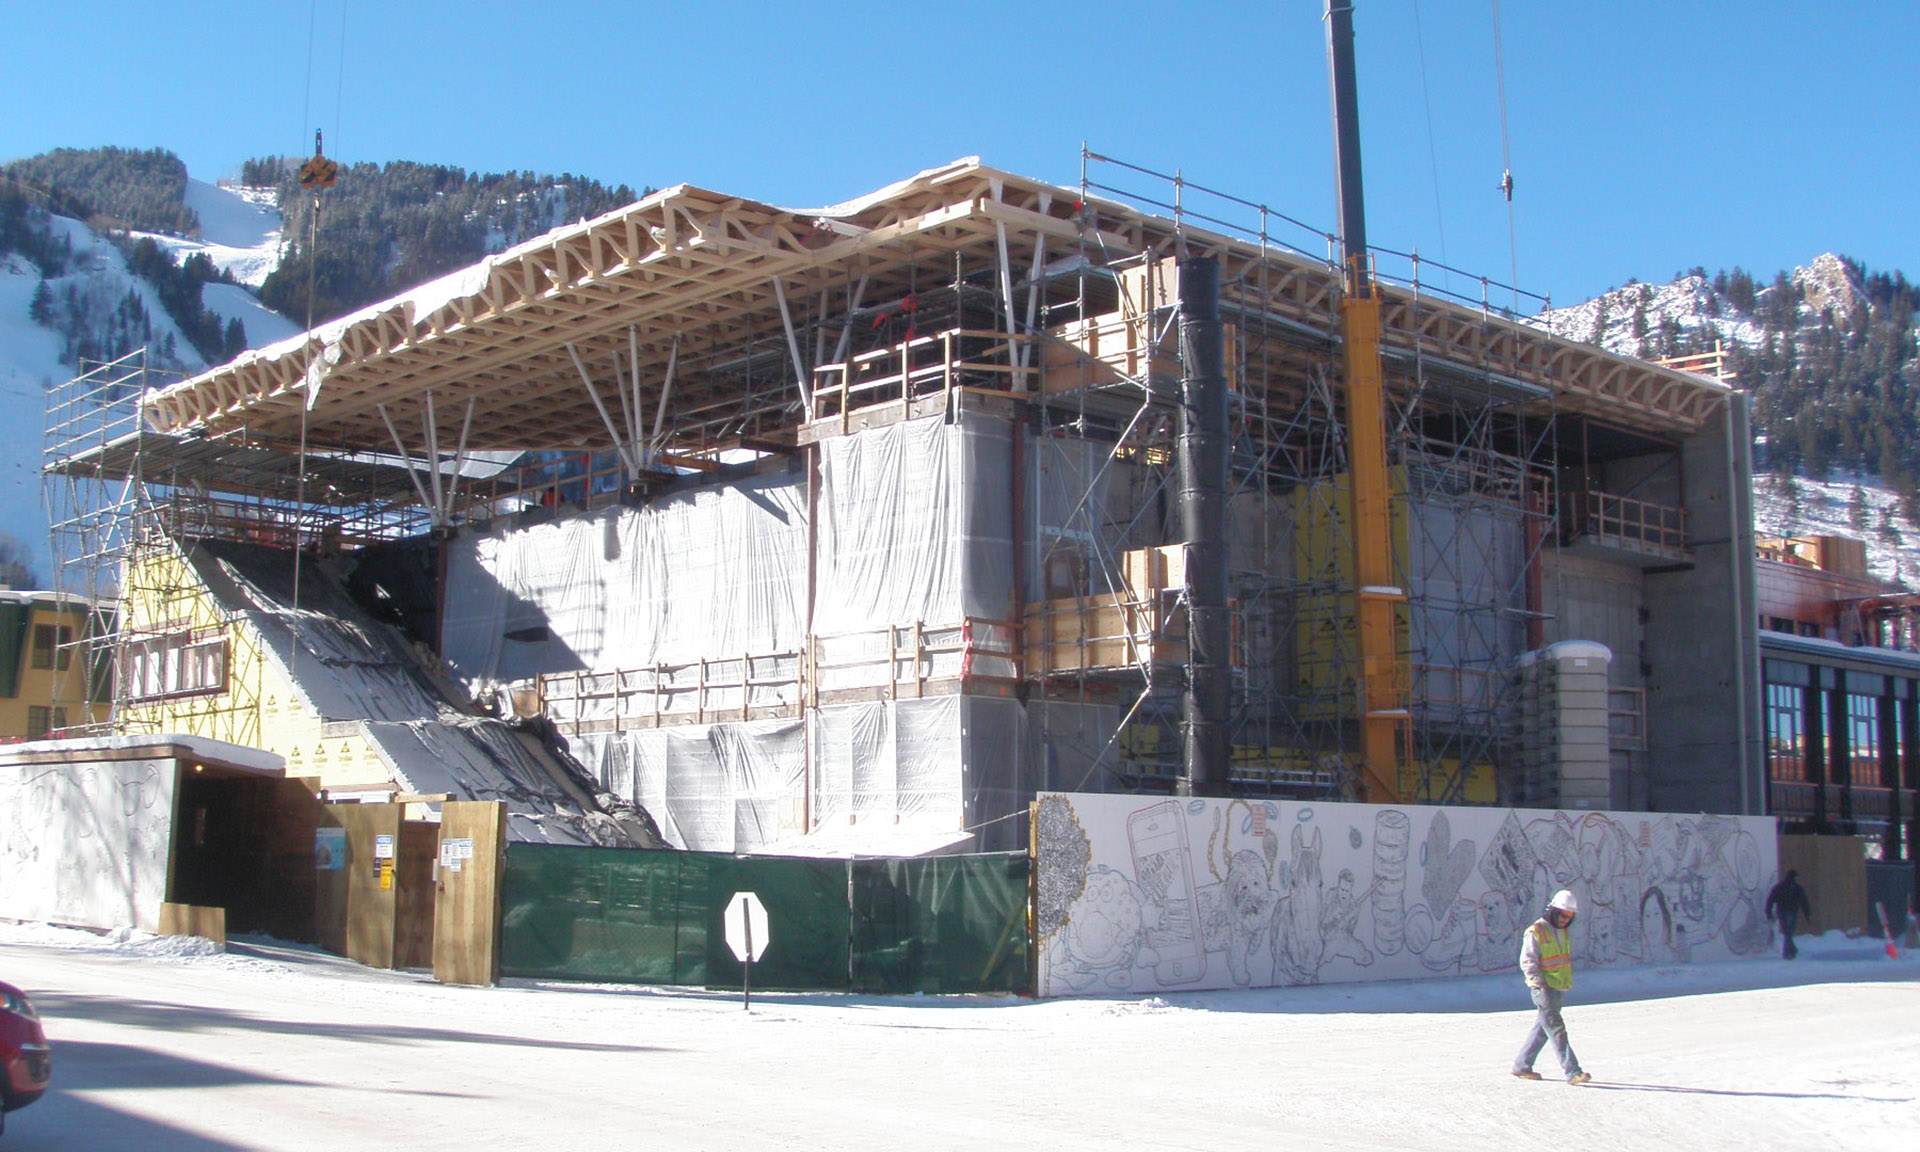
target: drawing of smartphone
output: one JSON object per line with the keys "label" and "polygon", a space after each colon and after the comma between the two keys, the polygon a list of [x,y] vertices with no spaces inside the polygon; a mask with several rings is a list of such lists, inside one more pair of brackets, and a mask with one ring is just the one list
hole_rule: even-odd
{"label": "drawing of smartphone", "polygon": [[1167,801],[1132,813],[1128,819],[1128,835],[1135,877],[1149,906],[1147,911],[1146,943],[1156,952],[1155,977],[1161,986],[1191,983],[1201,980],[1205,970],[1205,953],[1197,922],[1190,850],[1184,814],[1177,802]]}

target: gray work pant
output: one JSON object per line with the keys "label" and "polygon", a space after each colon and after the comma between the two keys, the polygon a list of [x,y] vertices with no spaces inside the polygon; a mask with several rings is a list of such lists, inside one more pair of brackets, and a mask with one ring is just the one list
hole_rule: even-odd
{"label": "gray work pant", "polygon": [[1550,1038],[1565,1075],[1570,1077],[1579,1073],[1581,1068],[1570,1044],[1561,1010],[1565,995],[1564,991],[1544,987],[1529,990],[1537,1012],[1531,1028],[1514,1064],[1514,1071],[1530,1070],[1545,1044]]}

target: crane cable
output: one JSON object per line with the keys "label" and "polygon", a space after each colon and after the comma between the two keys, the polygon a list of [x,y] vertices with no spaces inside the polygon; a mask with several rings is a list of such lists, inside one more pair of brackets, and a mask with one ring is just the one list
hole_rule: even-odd
{"label": "crane cable", "polygon": [[1511,287],[1513,292],[1515,315],[1519,310],[1519,298],[1517,264],[1517,244],[1513,200],[1514,182],[1511,167],[1508,110],[1504,79],[1504,67],[1499,0],[1491,0],[1502,153],[1503,172],[1499,186],[1505,197],[1509,237]]}
{"label": "crane cable", "polygon": [[1415,0],[1414,5],[1417,44],[1419,53],[1423,99],[1429,142],[1429,152],[1443,275],[1443,280],[1451,287],[1451,274],[1448,270],[1448,256],[1437,154],[1436,138],[1433,126],[1430,91],[1419,0]]}
{"label": "crane cable", "polygon": [[[317,284],[317,231],[322,191],[336,184],[339,172],[337,163],[324,154],[322,131],[314,129],[314,154],[298,170],[297,181],[311,193],[305,254],[307,266],[305,333],[309,357],[299,428],[293,525],[292,605],[290,614],[289,677],[297,686],[301,578],[304,549],[301,528],[307,517],[307,468],[309,415],[317,398],[319,375],[323,370],[319,353],[314,348],[315,291]],[[317,5],[310,3],[308,62],[305,88],[302,131],[310,114]],[[339,77],[336,92],[336,136],[338,131],[344,70],[346,8],[342,6],[340,58],[336,61]]]}

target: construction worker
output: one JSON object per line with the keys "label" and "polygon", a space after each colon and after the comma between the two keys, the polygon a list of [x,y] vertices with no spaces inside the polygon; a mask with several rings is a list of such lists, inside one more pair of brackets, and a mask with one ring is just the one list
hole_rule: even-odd
{"label": "construction worker", "polygon": [[1789,870],[1785,878],[1773,887],[1765,901],[1764,910],[1767,917],[1778,922],[1783,938],[1783,959],[1792,960],[1798,955],[1794,940],[1799,918],[1803,915],[1811,920],[1810,904],[1804,889],[1797,881],[1797,870]]}
{"label": "construction worker", "polygon": [[1592,1079],[1581,1067],[1569,1042],[1561,1010],[1566,993],[1572,988],[1573,974],[1571,947],[1568,930],[1578,912],[1578,902],[1573,893],[1564,889],[1555,893],[1540,919],[1529,926],[1523,934],[1519,965],[1536,1009],[1536,1017],[1513,1066],[1511,1075],[1526,1080],[1542,1079],[1532,1066],[1546,1042],[1551,1039],[1568,1083],[1578,1085]]}

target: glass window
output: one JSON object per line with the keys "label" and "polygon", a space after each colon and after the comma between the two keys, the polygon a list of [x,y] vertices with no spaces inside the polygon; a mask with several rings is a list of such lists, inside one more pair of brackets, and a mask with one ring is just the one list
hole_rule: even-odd
{"label": "glass window", "polygon": [[65,670],[71,666],[71,629],[65,625],[36,624],[33,629],[31,656],[31,666],[36,669],[52,669]]}
{"label": "glass window", "polygon": [[121,682],[123,693],[130,701],[190,694],[210,694],[222,692],[226,687],[228,648],[224,635],[218,632],[202,636],[183,631],[134,641],[127,646],[122,657]]}
{"label": "glass window", "polygon": [[1766,689],[1767,753],[1770,779],[1801,782],[1807,779],[1805,756],[1805,705],[1806,689],[1797,685],[1767,684]]}
{"label": "glass window", "polygon": [[1849,779],[1852,784],[1862,786],[1879,786],[1881,782],[1880,757],[1879,700],[1875,697],[1849,693],[1847,697],[1847,710],[1849,765]]}

